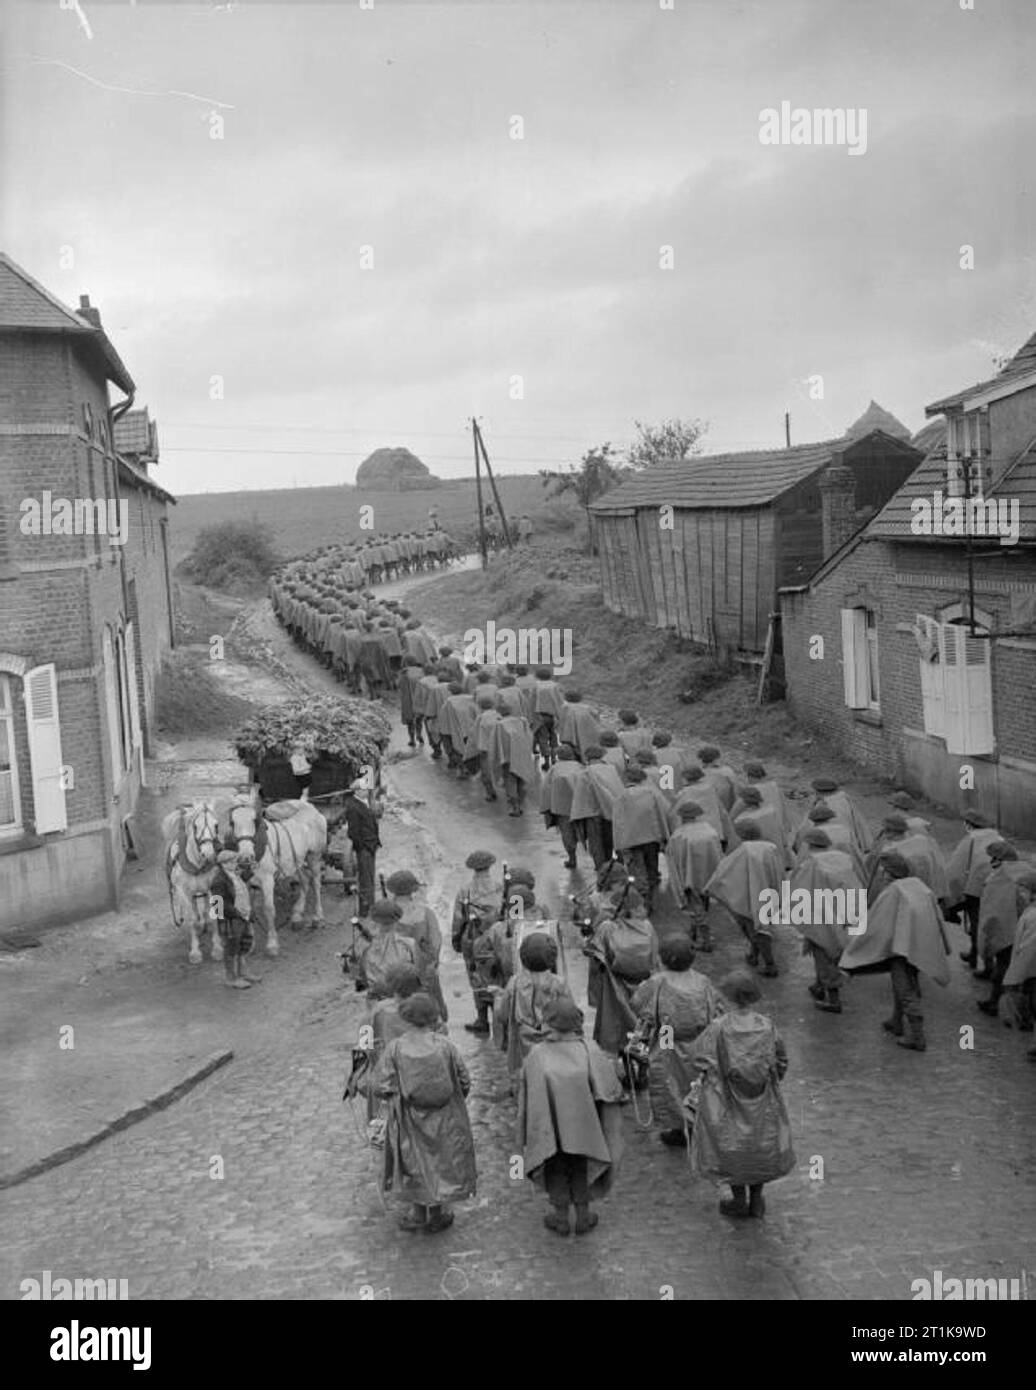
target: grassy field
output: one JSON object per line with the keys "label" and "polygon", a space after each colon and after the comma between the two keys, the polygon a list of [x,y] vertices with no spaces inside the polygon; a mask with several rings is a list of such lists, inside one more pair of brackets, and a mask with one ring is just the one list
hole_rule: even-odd
{"label": "grassy field", "polygon": [[[216,493],[180,496],[176,507],[170,509],[171,556],[174,566],[190,552],[200,528],[222,522],[256,520],[271,528],[279,553],[285,557],[303,554],[319,546],[360,536],[359,507],[373,505],[375,529],[390,532],[426,528],[429,508],[436,508],[440,525],[459,541],[470,540],[477,524],[474,480],[464,480],[428,490],[398,493],[379,493],[342,486],[318,488]],[[546,491],[536,474],[501,478],[497,484],[507,519],[527,511],[537,524],[556,523],[559,518],[569,517],[569,530],[578,511],[570,501],[546,503]],[[491,492],[484,487],[484,502],[493,502]]]}

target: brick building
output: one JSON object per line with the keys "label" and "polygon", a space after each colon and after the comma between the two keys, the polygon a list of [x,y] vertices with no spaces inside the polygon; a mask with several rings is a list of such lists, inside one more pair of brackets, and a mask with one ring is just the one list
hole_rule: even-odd
{"label": "brick building", "polygon": [[[924,461],[873,520],[842,543],[804,584],[783,588],[781,602],[787,697],[798,720],[821,731],[857,762],[948,807],[977,806],[1009,833],[1033,834],[1036,824],[1036,334],[997,376],[935,402],[925,411],[934,421],[914,439],[925,451]],[[977,521],[970,537],[955,534],[954,515],[970,507]],[[1005,544],[994,530],[994,518],[1005,523]],[[1011,519],[1017,522],[1017,540],[1010,533]]]}
{"label": "brick building", "polygon": [[764,650],[779,587],[807,577],[829,551],[827,475],[849,476],[853,487],[837,492],[838,503],[850,506],[852,526],[877,512],[922,458],[908,441],[859,421],[860,431],[838,439],[782,449],[694,457],[662,463],[635,475],[599,499],[591,508],[600,555],[603,597],[608,608],[658,627],[670,629],[721,652],[757,654]]}
{"label": "brick building", "polygon": [[[174,500],[148,476],[158,452],[153,426],[144,431],[142,451],[122,457],[117,446],[136,387],[85,296],[72,312],[5,256],[0,255],[0,929],[70,919],[115,905],[151,736],[155,676],[174,635],[167,541],[167,506]],[[115,386],[124,399],[112,406],[108,387]]]}

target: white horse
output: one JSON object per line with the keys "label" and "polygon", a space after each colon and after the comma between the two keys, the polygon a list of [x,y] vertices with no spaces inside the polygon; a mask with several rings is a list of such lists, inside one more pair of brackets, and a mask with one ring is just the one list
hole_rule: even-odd
{"label": "white horse", "polygon": [[298,889],[291,916],[291,926],[303,925],[304,912],[311,889],[314,903],[312,926],[324,925],[321,889],[322,864],[328,838],[327,820],[313,804],[304,799],[275,802],[262,813],[254,797],[243,795],[236,798],[225,811],[224,846],[237,852],[242,877],[261,894],[267,938],[266,950],[272,957],[279,953],[274,892],[276,878],[284,877],[298,881]]}
{"label": "white horse", "polygon": [[162,828],[166,843],[165,862],[173,920],[177,926],[187,926],[190,938],[189,959],[192,964],[199,964],[203,958],[198,934],[211,929],[211,952],[213,960],[220,961],[223,956],[222,943],[208,912],[210,887],[217,869],[218,823],[213,805],[208,801],[178,808],[163,819]]}

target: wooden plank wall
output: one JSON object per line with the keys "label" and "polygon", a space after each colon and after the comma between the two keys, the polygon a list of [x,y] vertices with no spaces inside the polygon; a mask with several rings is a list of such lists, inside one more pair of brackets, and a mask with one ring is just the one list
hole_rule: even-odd
{"label": "wooden plank wall", "polygon": [[673,530],[659,527],[657,509],[643,508],[635,516],[605,515],[599,519],[602,585],[606,605],[613,610],[703,643],[712,642],[725,648],[762,652],[771,612],[776,600],[776,525],[773,511],[767,508],[724,511],[676,510]]}

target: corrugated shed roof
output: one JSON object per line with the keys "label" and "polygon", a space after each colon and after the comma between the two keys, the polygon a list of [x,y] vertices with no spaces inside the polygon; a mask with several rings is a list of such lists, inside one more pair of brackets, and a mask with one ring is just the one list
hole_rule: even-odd
{"label": "corrugated shed roof", "polygon": [[[914,473],[873,519],[866,529],[866,536],[881,538],[908,538],[919,543],[946,543],[946,537],[915,535],[911,530],[911,504],[917,497],[932,501],[936,491],[947,495],[947,471],[945,429],[943,424],[938,438]],[[1019,503],[1020,541],[1036,541],[1036,438],[1011,465],[986,496],[1008,500],[1017,499]]]}
{"label": "corrugated shed roof", "polygon": [[672,505],[690,509],[735,508],[765,505],[828,465],[837,451],[845,445],[845,440],[832,440],[812,444],[769,450],[699,456],[661,463],[627,480],[594,503],[591,510],[605,512],[644,506]]}
{"label": "corrugated shed roof", "polygon": [[994,376],[969,386],[937,401],[926,407],[926,414],[942,413],[948,407],[958,404],[966,398],[1009,383],[1012,377],[1024,375],[1036,371],[1036,334],[1033,334],[1022,346],[1001,371]]}
{"label": "corrugated shed roof", "polygon": [[128,394],[135,389],[132,379],[104,331],[82,315],[64,305],[6,254],[0,251],[0,331],[9,330],[56,332],[70,333],[94,344],[103,357],[109,378]]}

